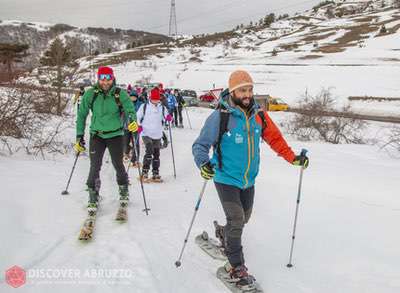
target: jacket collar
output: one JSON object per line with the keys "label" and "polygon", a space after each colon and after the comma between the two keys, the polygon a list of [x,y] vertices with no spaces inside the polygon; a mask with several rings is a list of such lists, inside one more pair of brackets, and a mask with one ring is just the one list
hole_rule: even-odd
{"label": "jacket collar", "polygon": [[[234,104],[231,99],[231,96],[229,92],[229,89],[225,89],[225,90],[221,92],[219,102],[219,107],[228,111],[232,114],[235,115],[241,115],[243,114],[243,110],[239,109],[239,106],[235,105]],[[253,97],[254,102],[250,110],[250,111],[247,112],[251,114],[248,116],[251,116],[257,112],[260,107],[255,101]]]}

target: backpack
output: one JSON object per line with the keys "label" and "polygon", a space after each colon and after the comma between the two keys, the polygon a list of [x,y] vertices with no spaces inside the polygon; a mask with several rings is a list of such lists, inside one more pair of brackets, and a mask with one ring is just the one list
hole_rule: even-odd
{"label": "backpack", "polygon": [[[141,119],[140,118],[140,123],[141,125],[144,119],[148,103],[149,102],[146,102],[143,107],[144,107],[143,110],[143,115]],[[165,114],[165,108],[162,104],[162,116],[164,120]]]}
{"label": "backpack", "polygon": [[[120,96],[121,88],[117,87],[116,86],[114,93],[114,95],[115,101],[119,109],[120,114],[122,114],[123,108],[122,110],[122,105],[120,101]],[[95,89],[94,92],[94,94],[92,98],[90,103],[89,104],[89,108],[93,113],[93,105],[97,97],[100,92],[100,90],[99,89]]]}
{"label": "backpack", "polygon": [[[220,114],[220,121],[219,132],[216,144],[214,145],[214,149],[215,147],[218,158],[218,165],[219,169],[222,169],[222,158],[221,141],[224,134],[227,130],[229,121],[230,113],[223,105],[219,105],[218,109]],[[267,127],[267,123],[266,118],[263,111],[259,110],[257,114],[260,118],[262,122],[262,134]]]}
{"label": "backpack", "polygon": [[174,95],[170,94],[168,94],[167,97],[167,104],[169,109],[175,109],[176,107],[176,97]]}

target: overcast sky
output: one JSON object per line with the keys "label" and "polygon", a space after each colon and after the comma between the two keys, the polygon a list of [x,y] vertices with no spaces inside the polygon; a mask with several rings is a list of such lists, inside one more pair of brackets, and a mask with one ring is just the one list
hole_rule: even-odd
{"label": "overcast sky", "polygon": [[[45,0],[0,0],[0,20],[9,19],[27,21],[38,21],[54,23],[64,23],[84,27],[89,26],[104,27],[127,28],[168,34],[170,8],[171,0]],[[248,23],[252,20],[258,20],[264,15],[270,12],[278,14],[293,13],[310,8],[323,0],[288,0],[282,1],[270,0],[176,0],[176,11],[178,27],[178,33],[195,34],[206,32],[224,31],[232,28],[241,23]]]}

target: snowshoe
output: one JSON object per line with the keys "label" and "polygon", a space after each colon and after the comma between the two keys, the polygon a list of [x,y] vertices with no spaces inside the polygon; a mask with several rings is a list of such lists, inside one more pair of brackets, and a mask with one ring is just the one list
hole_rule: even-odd
{"label": "snowshoe", "polygon": [[252,275],[248,274],[248,271],[245,265],[240,265],[232,268],[228,262],[225,266],[220,267],[217,271],[217,278],[221,280],[225,285],[229,289],[234,293],[259,293],[263,292],[263,290]]}
{"label": "snowshoe", "polygon": [[199,235],[195,237],[195,243],[205,252],[210,256],[215,259],[225,261],[227,261],[227,258],[224,252],[224,251],[223,247],[219,244],[218,240],[209,237],[208,232],[204,231]]}

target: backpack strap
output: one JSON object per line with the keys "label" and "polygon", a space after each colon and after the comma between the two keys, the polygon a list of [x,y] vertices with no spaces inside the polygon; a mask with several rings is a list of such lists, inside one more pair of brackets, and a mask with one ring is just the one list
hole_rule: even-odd
{"label": "backpack strap", "polygon": [[114,95],[115,101],[119,109],[120,114],[122,114],[123,110],[122,104],[121,104],[120,100],[120,96],[121,88],[117,87],[116,86],[114,93]]}
{"label": "backpack strap", "polygon": [[267,126],[267,122],[264,111],[263,110],[259,110],[257,114],[260,118],[262,122],[262,132],[263,134],[265,129],[266,129],[268,125]]}
{"label": "backpack strap", "polygon": [[[122,109],[122,105],[120,101],[120,94],[121,88],[117,87],[116,88],[114,94],[115,101],[119,109],[119,112],[122,113],[123,107]],[[89,104],[89,108],[93,113],[93,105],[100,92],[100,90],[98,89],[94,89],[94,94],[91,99],[91,101]]]}
{"label": "backpack strap", "polygon": [[217,140],[215,147],[218,159],[218,166],[221,170],[222,166],[222,158],[221,141],[224,134],[228,129],[228,127],[230,112],[226,109],[225,109],[221,107],[219,109],[220,117],[220,121],[219,132]]}
{"label": "backpack strap", "polygon": [[93,113],[93,105],[100,91],[99,89],[94,88],[94,93],[89,104],[89,108]]}
{"label": "backpack strap", "polygon": [[142,124],[145,116],[148,102],[146,102],[145,104],[144,102],[143,110],[143,114],[141,119],[140,120],[140,124]]}

